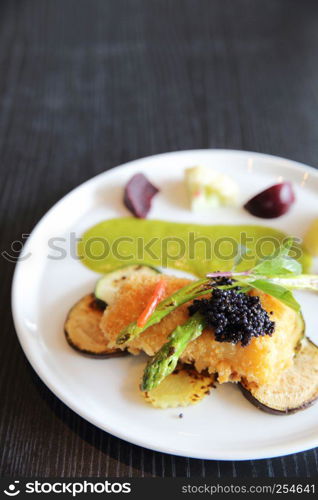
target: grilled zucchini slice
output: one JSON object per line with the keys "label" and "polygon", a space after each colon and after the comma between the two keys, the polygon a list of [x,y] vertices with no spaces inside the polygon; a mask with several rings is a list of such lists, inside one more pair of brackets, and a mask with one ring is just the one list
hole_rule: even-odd
{"label": "grilled zucchini slice", "polygon": [[140,265],[136,264],[123,267],[115,270],[102,276],[98,281],[96,285],[94,293],[96,298],[104,303],[105,307],[111,303],[116,293],[121,285],[129,278],[134,275],[155,275],[161,272],[158,269],[150,266],[144,265]]}

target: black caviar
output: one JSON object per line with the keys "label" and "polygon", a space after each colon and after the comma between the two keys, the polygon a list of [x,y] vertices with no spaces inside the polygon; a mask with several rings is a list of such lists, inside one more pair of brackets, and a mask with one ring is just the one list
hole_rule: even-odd
{"label": "black caviar", "polygon": [[[271,336],[274,331],[275,323],[271,321],[267,312],[263,309],[259,296],[251,296],[239,291],[239,287],[229,289],[224,289],[216,288],[209,299],[194,300],[193,304],[189,308],[190,316],[198,311],[201,313],[206,321],[207,326],[213,327],[215,334],[215,339],[220,342],[229,342],[235,344],[241,342],[242,347],[248,345],[253,337],[268,335]],[[226,285],[231,284],[231,280],[223,280],[222,285]],[[220,287],[220,281],[216,284]]]}

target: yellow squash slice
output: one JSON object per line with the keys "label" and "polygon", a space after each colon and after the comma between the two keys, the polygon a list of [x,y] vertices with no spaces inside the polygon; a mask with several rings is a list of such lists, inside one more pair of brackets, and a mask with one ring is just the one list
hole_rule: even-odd
{"label": "yellow squash slice", "polygon": [[198,373],[195,369],[180,367],[162,381],[158,387],[147,392],[142,393],[146,401],[156,408],[160,408],[162,409],[169,408],[184,407],[195,404],[203,399],[207,395],[209,394],[211,389],[214,385],[215,378],[214,375],[206,375]]}

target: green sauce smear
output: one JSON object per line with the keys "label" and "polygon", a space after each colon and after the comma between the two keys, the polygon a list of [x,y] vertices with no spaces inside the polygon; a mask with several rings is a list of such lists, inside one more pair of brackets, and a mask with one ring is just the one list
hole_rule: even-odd
{"label": "green sauce smear", "polygon": [[[242,270],[251,268],[258,259],[271,255],[281,244],[288,235],[278,230],[264,226],[252,225],[204,225],[156,220],[146,220],[129,217],[106,220],[99,223],[85,232],[78,245],[78,255],[85,266],[99,273],[106,273],[124,265],[139,264],[176,269],[187,272],[199,277],[204,277],[208,272],[232,269],[235,255],[238,245],[244,245],[250,249],[251,253],[243,259],[237,269]],[[291,255],[302,263],[303,272],[308,272],[310,268],[312,259],[299,244],[295,242],[291,251]]]}

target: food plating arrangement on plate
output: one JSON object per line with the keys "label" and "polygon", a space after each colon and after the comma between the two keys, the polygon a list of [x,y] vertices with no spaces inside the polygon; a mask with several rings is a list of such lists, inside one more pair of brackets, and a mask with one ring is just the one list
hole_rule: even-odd
{"label": "food plating arrangement on plate", "polygon": [[[21,343],[31,362],[50,388],[73,409],[98,426],[122,438],[153,449],[200,458],[240,459],[273,456],[308,448],[318,443],[313,427],[315,419],[311,413],[318,398],[318,351],[313,310],[318,290],[317,258],[318,254],[318,235],[317,174],[312,169],[270,156],[239,152],[194,151],[162,155],[163,166],[159,175],[161,156],[140,160],[106,173],[101,187],[97,177],[76,190],[54,207],[46,216],[54,229],[65,214],[65,233],[76,230],[76,257],[69,260],[45,263],[37,268],[39,279],[38,298],[50,281],[55,295],[38,313],[24,321],[17,311],[21,306],[19,282],[27,279],[22,273],[23,261],[19,265],[13,289],[14,315]],[[24,252],[40,252],[39,235],[47,223],[43,218]],[[58,315],[39,342],[31,331],[39,332],[56,310]],[[226,430],[236,417],[240,423],[243,438]],[[207,416],[218,425],[218,435],[202,421]],[[251,448],[241,451],[250,428]],[[297,442],[299,428],[305,433]],[[289,416],[285,423],[277,416]],[[266,432],[256,430],[265,425]],[[223,386],[234,388],[224,392]],[[298,415],[310,415],[302,420]]]}
{"label": "food plating arrangement on plate", "polygon": [[[144,400],[157,408],[182,407],[197,403],[216,389],[216,383],[235,382],[248,400],[260,409],[278,415],[286,415],[307,408],[318,398],[318,348],[306,335],[305,319],[293,292],[294,288],[318,291],[318,275],[309,274],[311,256],[318,256],[318,219],[313,221],[304,238],[305,244],[301,246],[282,233],[275,232],[278,247],[260,259],[255,246],[261,236],[274,235],[268,228],[217,226],[200,226],[145,220],[151,208],[152,197],[161,193],[141,172],[133,176],[123,189],[123,202],[135,218],[114,219],[102,222],[87,231],[79,245],[79,254],[85,264],[95,270],[96,265],[111,269],[98,280],[94,292],[79,300],[68,314],[65,325],[65,336],[71,347],[84,354],[107,357],[145,352],[150,358],[145,368],[139,388]],[[85,247],[90,238],[116,237],[113,233],[131,240],[139,235],[145,243],[151,233],[162,240],[170,235],[184,244],[185,254],[174,258],[174,267],[198,274],[199,281],[167,275],[154,266],[154,262],[139,262],[136,254],[129,257],[135,263],[119,266],[104,259],[85,254]],[[211,168],[199,166],[185,169],[185,179],[191,210],[200,211],[222,210],[222,204],[236,206],[239,188],[232,179]],[[291,182],[282,182],[269,187],[246,202],[244,209],[260,218],[276,218],[285,214],[296,201]],[[214,238],[231,237],[237,250],[232,260],[222,262],[222,257],[208,259],[194,253],[191,261],[186,243],[187,236],[192,229],[198,237]],[[239,245],[236,239],[243,230],[248,231],[255,248]],[[168,257],[160,254],[161,264]],[[228,239],[222,243],[231,244]]]}

